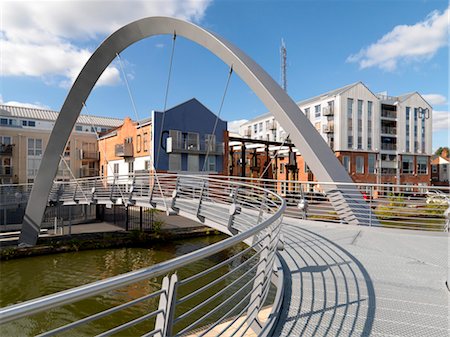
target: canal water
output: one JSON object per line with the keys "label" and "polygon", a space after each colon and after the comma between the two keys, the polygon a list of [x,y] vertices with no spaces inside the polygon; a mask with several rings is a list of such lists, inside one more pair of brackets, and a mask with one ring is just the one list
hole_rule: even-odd
{"label": "canal water", "polygon": [[[226,237],[222,235],[216,235],[152,244],[152,247],[138,248],[104,249],[66,253],[25,258],[0,262],[0,306],[3,307],[92,282],[159,263],[212,244]],[[0,336],[26,336],[35,335],[86,316],[155,291],[160,289],[161,278],[143,281],[93,298],[84,300],[53,310],[0,326]],[[118,325],[111,320],[128,321],[143,313],[148,312],[157,305],[157,299],[150,303],[143,303],[128,310],[121,311],[118,315],[97,321],[89,326],[63,332],[63,336],[91,336]],[[203,260],[187,269],[178,271],[180,278],[182,278],[220,262],[246,247],[243,244],[228,251],[222,252],[207,259]],[[142,334],[150,329],[148,325],[120,334],[121,336]],[[223,273],[223,269],[216,272]],[[190,289],[182,291],[188,293]]]}

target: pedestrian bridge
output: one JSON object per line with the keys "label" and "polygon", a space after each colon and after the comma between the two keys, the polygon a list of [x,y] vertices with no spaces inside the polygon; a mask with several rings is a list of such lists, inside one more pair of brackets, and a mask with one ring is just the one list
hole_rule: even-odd
{"label": "pedestrian bridge", "polygon": [[[146,268],[0,309],[1,335],[9,335],[42,313],[62,308],[70,311],[70,303],[97,298],[106,292],[115,292],[141,282],[152,284],[148,293],[102,311],[86,313],[60,326],[49,326],[48,331],[35,331],[43,337],[62,333],[105,336],[114,334],[156,336],[444,336],[450,333],[448,317],[450,294],[446,285],[449,259],[447,233],[350,225],[340,222],[327,222],[307,219],[305,209],[290,207],[273,189],[227,177],[159,175],[83,179],[69,182],[55,182],[48,202],[67,206],[80,204],[121,205],[153,208],[199,221],[229,235],[228,239],[180,257]],[[140,307],[144,302],[146,311],[137,310],[135,319],[125,322],[120,320],[120,311]],[[196,262],[211,257],[215,263],[209,269],[199,269]],[[111,328],[106,331],[98,331],[97,320],[111,320]],[[220,258],[220,253],[232,248],[232,257]]]}

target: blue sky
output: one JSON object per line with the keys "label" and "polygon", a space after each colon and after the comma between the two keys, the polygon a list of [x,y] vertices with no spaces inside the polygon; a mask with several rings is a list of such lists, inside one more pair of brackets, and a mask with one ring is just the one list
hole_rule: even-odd
{"label": "blue sky", "polygon": [[[155,15],[167,15],[185,18],[219,34],[231,41],[253,58],[272,76],[278,81],[280,77],[280,40],[285,39],[288,56],[288,93],[297,101],[357,81],[363,81],[374,92],[388,91],[391,96],[414,91],[421,92],[434,108],[433,148],[450,145],[449,132],[448,84],[449,74],[448,34],[449,20],[448,1],[224,1],[176,0],[170,1],[66,1],[48,2],[7,1],[0,4],[2,18],[0,35],[2,50],[0,98],[2,102],[44,107],[59,110],[66,96],[71,83],[91,53],[101,41],[120,26],[138,18]],[[168,108],[195,96],[213,111],[217,113],[228,74],[228,67],[210,53],[182,38],[176,39],[172,78],[168,98]],[[170,35],[141,41],[124,51],[121,56],[122,62],[137,108],[139,118],[148,117],[151,110],[162,110],[172,42]],[[120,117],[135,117],[127,91],[120,63],[116,60],[95,88],[86,104],[91,114]],[[229,121],[249,119],[265,112],[266,108],[251,91],[237,76],[233,74],[221,117]]]}

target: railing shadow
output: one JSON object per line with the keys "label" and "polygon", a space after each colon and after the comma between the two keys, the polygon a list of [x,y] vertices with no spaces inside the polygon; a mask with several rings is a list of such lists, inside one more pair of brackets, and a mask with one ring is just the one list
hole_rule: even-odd
{"label": "railing shadow", "polygon": [[370,336],[375,316],[376,303],[374,287],[370,275],[360,261],[342,247],[322,235],[303,228],[285,223],[284,231],[286,239],[285,250],[282,255],[290,271],[285,280],[286,293],[278,324],[274,336]]}

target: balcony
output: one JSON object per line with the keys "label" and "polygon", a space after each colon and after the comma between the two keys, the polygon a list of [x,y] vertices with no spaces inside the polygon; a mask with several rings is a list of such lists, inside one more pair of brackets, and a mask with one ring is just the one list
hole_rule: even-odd
{"label": "balcony", "polygon": [[382,127],[381,130],[381,134],[384,134],[396,136],[397,135],[397,131],[396,127]]}
{"label": "balcony", "polygon": [[13,167],[11,166],[0,166],[0,176],[2,176],[11,177],[13,174]]}
{"label": "balcony", "polygon": [[80,159],[83,160],[99,160],[99,153],[96,151],[86,151],[81,149],[80,152]]}
{"label": "balcony", "polygon": [[396,144],[388,143],[382,143],[381,146],[381,150],[392,151],[396,151],[397,149]]}
{"label": "balcony", "polygon": [[116,144],[115,147],[115,156],[118,157],[133,157],[133,144],[131,143],[125,143],[121,144]]}
{"label": "balcony", "polygon": [[329,123],[325,125],[323,125],[322,129],[324,133],[333,133],[334,131],[334,123],[330,122],[332,123]]}
{"label": "balcony", "polygon": [[224,147],[223,143],[212,143],[202,142],[199,144],[190,144],[186,142],[177,141],[172,139],[171,150],[168,146],[168,151],[172,153],[176,153],[199,154],[206,154],[207,152],[211,155],[224,155]]}
{"label": "balcony", "polygon": [[94,177],[99,176],[99,172],[98,169],[93,168],[89,168],[84,167],[80,168],[80,178],[87,177]]}
{"label": "balcony", "polygon": [[334,114],[334,107],[330,106],[326,106],[322,108],[322,115],[325,116],[333,116]]}
{"label": "balcony", "polygon": [[251,129],[247,129],[245,130],[244,131],[244,137],[246,137],[250,138],[252,134]]}
{"label": "balcony", "polygon": [[396,119],[397,117],[397,115],[396,111],[389,110],[385,110],[383,109],[381,113],[381,117],[383,118]]}
{"label": "balcony", "polygon": [[15,145],[9,144],[0,144],[0,155],[12,155],[13,147]]}
{"label": "balcony", "polygon": [[275,129],[276,131],[278,126],[276,121],[273,121],[269,123],[268,128],[268,129],[274,131]]}

